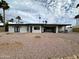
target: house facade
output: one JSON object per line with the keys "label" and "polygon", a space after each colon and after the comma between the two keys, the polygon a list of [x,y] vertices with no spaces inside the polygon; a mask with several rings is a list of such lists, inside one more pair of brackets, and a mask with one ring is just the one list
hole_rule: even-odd
{"label": "house facade", "polygon": [[27,33],[27,32],[34,33],[42,33],[47,32],[56,33],[65,32],[66,28],[66,26],[69,26],[71,24],[9,24],[8,29],[9,27],[8,31],[10,32],[14,32]]}

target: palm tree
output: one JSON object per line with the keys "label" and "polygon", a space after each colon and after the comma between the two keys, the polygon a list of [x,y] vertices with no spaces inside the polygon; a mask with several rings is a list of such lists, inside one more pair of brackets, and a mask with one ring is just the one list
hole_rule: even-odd
{"label": "palm tree", "polygon": [[45,20],[45,24],[47,24],[47,20]]}
{"label": "palm tree", "polygon": [[[79,14],[74,17],[76,20],[76,25],[78,25],[79,23],[78,24],[79,18]],[[78,8],[79,6],[79,4],[77,4],[76,8]]]}
{"label": "palm tree", "polygon": [[5,16],[5,10],[8,10],[10,8],[7,2],[3,0],[1,0],[0,3],[0,7],[3,11],[3,19],[2,20],[4,24],[4,28],[6,32],[6,27]]}
{"label": "palm tree", "polygon": [[79,6],[79,4],[77,4],[76,8],[78,8]]}
{"label": "palm tree", "polygon": [[18,16],[15,18],[18,20],[18,24],[20,22],[21,18],[22,17]]}
{"label": "palm tree", "polygon": [[9,21],[9,22],[13,22],[14,20],[12,17]]}
{"label": "palm tree", "polygon": [[1,14],[0,15],[0,20],[3,24],[3,18]]}
{"label": "palm tree", "polygon": [[[79,19],[79,15],[77,15],[73,18],[78,19]],[[79,6],[79,4],[77,4],[76,8],[78,8]]]}
{"label": "palm tree", "polygon": [[5,25],[5,10],[8,10],[10,8],[7,2],[3,0],[1,0],[0,3],[0,8],[4,9],[3,10],[3,21]]}

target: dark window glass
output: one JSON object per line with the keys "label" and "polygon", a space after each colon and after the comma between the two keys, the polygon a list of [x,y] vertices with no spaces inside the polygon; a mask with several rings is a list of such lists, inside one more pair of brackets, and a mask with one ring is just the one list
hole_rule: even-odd
{"label": "dark window glass", "polygon": [[40,30],[40,27],[39,26],[35,26],[34,29],[35,30]]}

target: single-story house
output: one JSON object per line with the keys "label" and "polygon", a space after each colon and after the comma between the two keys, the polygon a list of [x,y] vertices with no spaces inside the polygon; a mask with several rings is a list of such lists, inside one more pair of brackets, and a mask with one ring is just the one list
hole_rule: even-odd
{"label": "single-story house", "polygon": [[9,24],[8,27],[9,28],[8,31],[11,32],[17,32],[24,33],[28,32],[35,33],[39,33],[50,32],[54,33],[65,32],[66,28],[66,26],[69,26],[71,24],[37,24],[39,23],[35,24],[29,24],[31,23],[27,24]]}

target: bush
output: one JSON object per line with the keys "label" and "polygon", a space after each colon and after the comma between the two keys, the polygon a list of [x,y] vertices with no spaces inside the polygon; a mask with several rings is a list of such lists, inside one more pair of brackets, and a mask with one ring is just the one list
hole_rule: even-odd
{"label": "bush", "polygon": [[73,32],[79,32],[79,28],[73,28]]}

